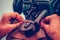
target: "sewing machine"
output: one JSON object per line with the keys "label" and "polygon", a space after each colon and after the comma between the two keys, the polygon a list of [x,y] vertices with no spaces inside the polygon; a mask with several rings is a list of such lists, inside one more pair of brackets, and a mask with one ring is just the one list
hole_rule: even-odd
{"label": "sewing machine", "polygon": [[[52,13],[57,13],[58,15],[60,15],[59,13],[60,13],[59,11],[60,11],[60,8],[59,7],[60,7],[60,3],[59,3],[60,1],[59,0],[15,0],[13,1],[13,10],[14,10],[14,12],[18,12],[20,14],[23,12],[24,15],[25,15],[26,20],[31,20],[28,22],[26,21],[23,22],[20,26],[21,26],[12,31],[11,33],[8,34],[8,36],[7,36],[7,40],[11,39],[10,40],[29,40],[29,37],[31,37],[37,34],[37,33],[40,33],[40,34],[38,34],[40,36],[38,37],[39,39],[34,39],[34,40],[43,40],[44,39],[44,40],[50,40],[50,38],[46,34],[39,25],[39,23],[42,19],[45,18],[46,16],[51,15]],[[17,37],[16,34],[18,34],[19,35],[22,34],[22,35],[26,35],[24,37],[21,37],[21,38],[24,38],[24,39],[20,39],[20,36]],[[27,38],[25,38],[26,36]],[[31,38],[30,40],[32,40]],[[21,33],[19,34],[19,33]],[[14,35],[16,35],[14,36]],[[17,33],[18,32],[18,33]]]}

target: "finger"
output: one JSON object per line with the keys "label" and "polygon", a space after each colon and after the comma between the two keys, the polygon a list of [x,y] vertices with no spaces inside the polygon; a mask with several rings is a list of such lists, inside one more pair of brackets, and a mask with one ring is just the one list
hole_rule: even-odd
{"label": "finger", "polygon": [[14,24],[10,25],[12,24],[7,24],[6,27],[3,27],[4,33],[8,34],[9,33],[14,29],[19,26],[22,22]]}
{"label": "finger", "polygon": [[31,22],[31,20],[24,20],[24,22]]}
{"label": "finger", "polygon": [[16,19],[21,22],[24,21],[24,18],[20,15],[17,13],[16,14]]}
{"label": "finger", "polygon": [[48,30],[52,19],[52,15],[45,17],[41,22],[40,24],[43,29],[47,31]]}
{"label": "finger", "polygon": [[49,25],[45,23],[43,22],[45,21],[41,21],[41,23],[40,23],[42,28],[45,30],[48,30],[49,29]]}
{"label": "finger", "polygon": [[43,19],[46,20],[52,20],[54,18],[58,17],[58,15],[54,14],[49,16],[48,16]]}
{"label": "finger", "polygon": [[53,14],[55,15],[51,15],[46,17],[42,20],[40,24],[41,24],[41,27],[47,31],[49,28],[49,27],[51,24],[53,20],[53,18],[54,18],[58,15]]}
{"label": "finger", "polygon": [[[15,12],[11,12],[7,13],[4,13],[2,17],[2,20],[1,21],[6,24],[6,23],[10,23],[10,19],[13,18],[15,18],[16,14],[15,16]],[[14,16],[11,16],[12,15]]]}
{"label": "finger", "polygon": [[42,21],[46,23],[46,24],[50,24],[52,22],[53,18],[56,18],[56,14],[54,14],[49,16],[48,16],[43,19]]}
{"label": "finger", "polygon": [[10,15],[12,19],[13,18],[14,18],[18,21],[23,21],[25,19],[23,17],[16,12],[15,13],[14,12],[12,16],[12,14]]}
{"label": "finger", "polygon": [[10,19],[12,22],[12,18],[16,20],[18,22],[23,21],[25,19],[23,17],[16,12],[10,12],[8,13],[4,13],[3,15],[3,19],[2,17],[3,22],[8,23],[10,23]]}
{"label": "finger", "polygon": [[15,28],[22,24],[24,22],[18,22],[20,23],[11,24],[11,27]]}

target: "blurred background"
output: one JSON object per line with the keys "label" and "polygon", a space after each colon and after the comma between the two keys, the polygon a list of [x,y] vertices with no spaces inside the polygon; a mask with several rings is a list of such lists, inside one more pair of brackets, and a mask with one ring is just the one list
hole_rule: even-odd
{"label": "blurred background", "polygon": [[0,15],[1,17],[3,13],[8,12],[12,12],[13,11],[12,8],[12,4],[13,0],[0,0]]}

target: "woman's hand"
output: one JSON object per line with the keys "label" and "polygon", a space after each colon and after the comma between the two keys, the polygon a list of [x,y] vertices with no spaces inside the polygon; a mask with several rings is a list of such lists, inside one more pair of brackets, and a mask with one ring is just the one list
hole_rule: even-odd
{"label": "woman's hand", "polygon": [[[19,26],[22,22],[24,20],[23,17],[16,12],[10,12],[8,13],[4,13],[2,19],[0,21],[0,38],[1,38],[10,32],[15,28]],[[16,21],[17,19],[17,23],[11,23],[11,21],[10,20],[15,18]]]}
{"label": "woman's hand", "polygon": [[[50,37],[54,40],[60,40],[60,17],[58,15],[54,14],[52,15],[47,17],[41,21],[41,25],[42,27]],[[47,21],[48,23],[49,24],[46,23]]]}

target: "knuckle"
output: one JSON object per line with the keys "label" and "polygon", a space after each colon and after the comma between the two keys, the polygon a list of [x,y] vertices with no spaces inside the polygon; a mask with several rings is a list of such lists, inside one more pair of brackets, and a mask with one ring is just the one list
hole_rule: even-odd
{"label": "knuckle", "polygon": [[56,14],[54,14],[53,13],[52,18],[58,18],[60,17]]}
{"label": "knuckle", "polygon": [[4,13],[3,16],[5,18],[7,18],[9,15],[9,13]]}
{"label": "knuckle", "polygon": [[7,14],[8,13],[4,13],[3,16],[5,17]]}
{"label": "knuckle", "polygon": [[54,17],[58,17],[58,15],[57,14],[53,14]]}
{"label": "knuckle", "polygon": [[52,18],[55,19],[56,19],[60,20],[60,18],[57,14],[53,14]]}

